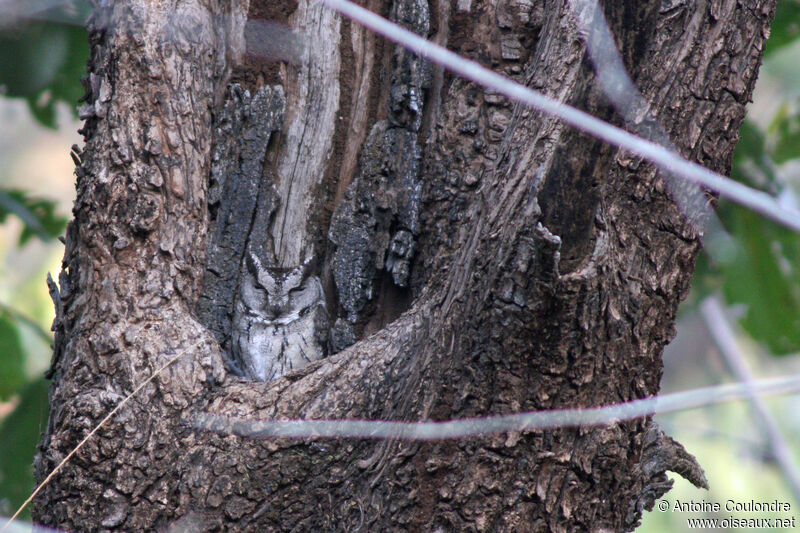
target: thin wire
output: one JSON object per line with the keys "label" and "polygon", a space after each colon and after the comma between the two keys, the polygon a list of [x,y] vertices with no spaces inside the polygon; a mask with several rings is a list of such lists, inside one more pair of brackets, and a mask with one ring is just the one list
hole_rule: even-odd
{"label": "thin wire", "polygon": [[132,398],[147,385],[151,382],[167,368],[190,350],[198,346],[197,343],[185,348],[168,361],[145,380],[138,386],[113,409],[109,413],[101,422],[88,433],[80,442],[53,470],[36,488],[33,492],[22,504],[16,511],[12,517],[0,529],[0,533],[3,533],[9,526],[32,501],[51,480],[84,445],[92,437]]}
{"label": "thin wire", "polygon": [[800,213],[785,209],[774,199],[766,193],[753,189],[687,160],[675,152],[605,122],[589,114],[552,99],[460,56],[346,0],[320,0],[323,4],[381,35],[433,61],[466,78],[516,101],[557,117],[568,124],[616,146],[634,153],[655,164],[665,171],[676,175],[716,192],[721,196],[751,209],[795,231],[800,232]]}
{"label": "thin wire", "polygon": [[800,392],[800,375],[764,379],[748,383],[727,384],[670,394],[602,407],[551,410],[437,422],[410,422],[363,420],[277,420],[257,421],[200,413],[195,414],[190,422],[194,427],[224,434],[234,434],[245,437],[325,438],[390,439],[409,440],[440,440],[493,435],[510,431],[524,431],[574,427],[600,426],[662,413],[691,409],[714,404],[749,398],[751,394],[764,395],[787,394]]}
{"label": "thin wire", "polygon": [[[584,35],[588,56],[592,63],[600,86],[604,93],[627,124],[632,126],[636,134],[661,146],[676,154],[677,149],[650,106],[629,76],[603,11],[597,0],[569,0],[568,4],[572,10],[580,34]],[[701,237],[705,252],[718,262],[724,263],[735,242],[725,229],[701,188],[696,183],[688,182],[671,173],[664,173],[663,179],[674,200],[690,223]]]}
{"label": "thin wire", "polygon": [[[8,533],[69,533],[63,530],[47,527],[41,525],[23,522],[23,521],[18,520],[9,526]],[[6,522],[4,517],[0,517],[0,526],[4,526],[10,524],[10,521]]]}
{"label": "thin wire", "polygon": [[[753,376],[740,349],[733,330],[717,297],[711,297],[701,302],[700,313],[717,349],[738,381],[749,388],[753,382]],[[754,412],[757,423],[761,425],[765,431],[772,457],[776,461],[794,496],[796,502],[800,504],[800,474],[793,458],[791,450],[783,434],[763,399],[754,394],[749,394],[749,401]]]}

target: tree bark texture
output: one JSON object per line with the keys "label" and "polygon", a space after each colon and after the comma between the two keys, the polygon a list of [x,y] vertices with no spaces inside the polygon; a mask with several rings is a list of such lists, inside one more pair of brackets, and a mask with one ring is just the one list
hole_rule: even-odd
{"label": "tree bark texture", "polygon": [[[40,523],[72,530],[428,531],[621,531],[635,529],[644,510],[669,489],[668,469],[702,486],[703,472],[681,446],[662,434],[650,419],[599,427],[530,432],[438,442],[250,439],[196,430],[186,421],[199,412],[256,419],[331,418],[441,420],[553,408],[598,406],[652,396],[659,391],[662,349],[673,336],[677,305],[686,295],[701,236],[650,164],[445,72],[308,0],[277,2],[263,0],[132,0],[97,4],[91,23],[92,54],[89,69],[74,218],[68,228],[57,310],[50,420],[36,465],[40,481],[123,397],[175,354],[186,354],[149,385],[85,446],[36,499],[34,517]],[[659,124],[684,156],[721,173],[728,172],[745,105],[750,98],[775,2],[771,0],[605,1],[603,9],[631,78],[649,105],[629,127],[646,134]],[[365,0],[364,6],[552,97],[623,126],[623,121],[601,93],[570,3],[562,0]],[[316,319],[275,335],[302,336],[314,352],[310,363],[269,382],[253,381],[237,359],[237,304],[257,262],[272,279],[297,271],[323,289],[312,303]],[[288,24],[296,33],[283,32],[283,63],[243,54],[246,11],[250,17]],[[249,46],[263,38],[248,25]],[[288,323],[270,316],[270,331]]]}

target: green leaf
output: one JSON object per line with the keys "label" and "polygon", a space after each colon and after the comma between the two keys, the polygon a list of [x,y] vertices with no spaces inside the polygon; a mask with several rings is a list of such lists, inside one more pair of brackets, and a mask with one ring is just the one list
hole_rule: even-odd
{"label": "green leaf", "polygon": [[[755,340],[764,344],[775,356],[800,351],[800,242],[800,235],[780,227],[758,215],[728,202],[720,201],[717,212],[725,227],[734,239],[724,254],[718,253],[712,258],[704,254],[697,264],[693,300],[697,301],[702,296],[721,289],[728,305],[741,305],[745,311],[739,323]],[[794,135],[792,122],[798,119],[783,105],[769,127],[769,135],[764,134],[754,123],[746,121],[740,129],[740,140],[734,155],[732,178],[775,196],[785,186],[776,170],[775,153],[780,150],[781,157],[791,157],[788,146],[780,140]]]}
{"label": "green leaf", "polygon": [[26,98],[27,103],[33,117],[41,124],[47,127],[54,129],[57,127],[56,120],[56,112],[55,103],[51,97],[47,93],[44,98]]}
{"label": "green leaf", "polygon": [[765,141],[764,136],[760,129],[755,124],[746,119],[742,124],[739,131],[739,138],[734,155],[735,160],[740,161],[749,157],[760,157],[764,152],[764,147]]}
{"label": "green leaf", "polygon": [[800,350],[800,269],[800,235],[777,225],[750,211],[727,205],[723,216],[726,226],[737,238],[739,252],[733,261],[720,266],[723,277],[723,293],[728,304],[744,304],[746,311],[740,322],[743,328],[755,339],[766,345],[773,354],[782,355]]}
{"label": "green leaf", "polygon": [[83,92],[80,80],[84,74],[89,52],[87,33],[80,22],[85,18],[87,7],[84,3],[79,6],[76,13],[70,13],[64,8],[36,14],[42,18],[55,20],[23,20],[13,27],[5,26],[0,29],[0,86],[4,86],[5,96],[25,98],[34,116],[43,124],[55,128],[55,103],[65,101],[73,111]]}
{"label": "green leaf", "polygon": [[783,47],[792,43],[800,37],[800,3],[796,0],[780,0],[778,3],[775,16],[771,25],[770,37],[765,44],[764,58]]}
{"label": "green leaf", "polygon": [[[48,382],[43,377],[30,383],[21,390],[19,405],[0,423],[0,508],[3,512],[16,510],[30,494],[34,487],[33,472],[33,462],[40,436],[47,423],[48,411]],[[30,520],[30,510],[25,510],[20,518]]]}
{"label": "green leaf", "polygon": [[56,203],[53,201],[29,196],[25,191],[17,190],[6,190],[0,189],[0,223],[5,222],[9,214],[15,214],[23,223],[23,229],[20,235],[19,244],[23,246],[31,237],[36,236],[45,241],[49,240],[63,233],[67,221],[65,217],[56,214]]}
{"label": "green leaf", "polygon": [[746,120],[739,129],[739,138],[734,155],[734,163],[731,173],[731,177],[741,182],[769,193],[774,194],[778,181],[774,168],[774,164],[767,152],[767,140],[765,136],[757,126],[751,122]]}
{"label": "green leaf", "polygon": [[26,381],[25,366],[25,354],[23,350],[17,326],[6,314],[0,314],[0,400],[7,399],[17,391]]}
{"label": "green leaf", "polygon": [[779,109],[769,126],[768,131],[770,139],[770,147],[769,151],[771,159],[777,164],[781,164],[793,159],[800,157],[800,114],[795,110],[790,109],[789,105],[783,104]]}

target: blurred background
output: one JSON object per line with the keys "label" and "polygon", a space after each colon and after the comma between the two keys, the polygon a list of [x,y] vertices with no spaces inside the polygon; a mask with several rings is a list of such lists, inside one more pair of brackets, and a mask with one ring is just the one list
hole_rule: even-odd
{"label": "blurred background", "polygon": [[[75,108],[83,92],[80,82],[88,56],[87,34],[81,25],[87,14],[86,5],[58,0],[0,0],[0,516],[10,516],[33,490],[32,460],[47,417],[47,381],[43,376],[49,365],[53,309],[45,281],[48,271],[57,279],[64,247],[56,238],[63,233],[75,192],[70,146],[82,144]],[[724,201],[718,210],[722,225],[706,242],[723,243],[699,259],[691,295],[682,306],[677,336],[665,352],[664,393],[800,372],[800,236]],[[706,471],[711,490],[696,489],[677,475],[674,488],[665,498],[671,508],[675,501],[721,503],[721,512],[646,512],[640,532],[688,531],[687,518],[800,518],[800,473],[800,396],[784,396],[728,403],[657,417],[663,429],[695,455]],[[800,2],[780,0],[755,94],[739,138],[732,177],[778,197],[785,207],[797,209],[800,190]],[[727,500],[789,503],[792,511],[776,513],[732,512],[724,509]]]}

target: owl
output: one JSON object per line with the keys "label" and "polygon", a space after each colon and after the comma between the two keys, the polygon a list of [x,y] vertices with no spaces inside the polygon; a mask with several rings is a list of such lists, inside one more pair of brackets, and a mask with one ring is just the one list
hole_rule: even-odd
{"label": "owl", "polygon": [[327,339],[328,319],[322,287],[318,277],[311,274],[311,260],[291,269],[264,266],[256,254],[247,252],[238,296],[234,305],[234,315],[232,327],[231,346],[233,361],[245,375],[255,380],[268,381],[325,356],[325,339]]}

